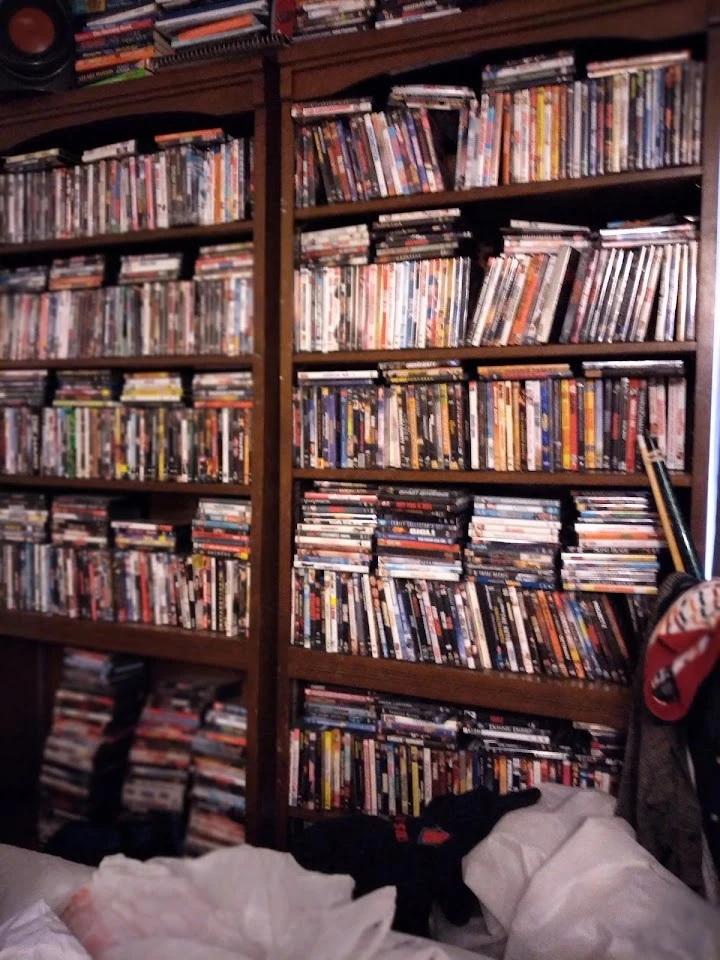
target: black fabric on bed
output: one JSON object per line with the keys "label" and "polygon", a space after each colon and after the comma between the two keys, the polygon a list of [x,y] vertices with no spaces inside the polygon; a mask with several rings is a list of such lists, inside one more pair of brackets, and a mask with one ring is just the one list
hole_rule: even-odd
{"label": "black fabric on bed", "polygon": [[[404,818],[399,831],[397,822],[370,816],[356,815],[314,824],[297,839],[292,852],[299,864],[308,869],[330,874],[349,874],[355,881],[354,895],[358,897],[384,886],[397,886],[397,898],[393,929],[415,935],[428,936],[431,908],[436,902],[451,923],[461,925],[467,923],[477,906],[477,898],[462,880],[462,858],[486,836],[506,812],[536,804],[540,790],[531,789],[500,796],[482,787],[459,796],[447,795],[434,799],[419,818]],[[407,840],[397,839],[406,832]]]}

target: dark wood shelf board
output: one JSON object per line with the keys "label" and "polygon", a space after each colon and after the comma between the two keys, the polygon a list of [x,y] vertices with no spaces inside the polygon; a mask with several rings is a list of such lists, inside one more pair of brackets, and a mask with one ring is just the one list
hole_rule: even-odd
{"label": "dark wood shelf board", "polygon": [[64,239],[52,239],[19,244],[8,244],[0,245],[0,257],[23,257],[34,254],[59,254],[77,251],[98,250],[138,246],[155,245],[182,241],[204,243],[215,241],[227,241],[253,236],[253,220],[199,226],[193,225],[160,229],[135,231],[98,235],[90,237],[76,237]]}
{"label": "dark wood shelf board", "polygon": [[180,370],[184,369],[203,370],[226,370],[249,369],[253,367],[254,359],[252,355],[228,356],[174,355],[166,356],[46,359],[14,360],[0,360],[0,370],[20,370],[31,369],[54,370],[94,370],[117,369],[130,371],[139,370]]}
{"label": "dark wood shelf board", "polygon": [[288,807],[287,813],[288,819],[315,823],[330,819],[336,819],[353,815],[353,811],[347,810],[316,810],[298,807]]}
{"label": "dark wood shelf board", "polygon": [[[50,95],[42,94],[0,106],[0,152],[11,152],[32,138],[45,137],[74,128],[91,127],[95,122],[140,118],[178,113],[193,113],[205,116],[211,121],[250,111],[264,102],[263,59],[260,55],[228,58],[182,65],[180,69],[166,69],[151,76],[126,82],[75,89]],[[179,129],[186,129],[181,119]]]}
{"label": "dark wood shelf board", "polygon": [[416,349],[294,353],[293,363],[297,366],[332,366],[389,361],[435,360],[442,361],[456,360],[483,361],[502,363],[517,360],[534,360],[545,361],[551,358],[584,359],[609,358],[619,359],[632,358],[654,358],[660,356],[693,356],[696,352],[696,343],[648,342],[640,343],[562,344]]}
{"label": "dark wood shelf board", "polygon": [[[369,482],[407,484],[418,483],[441,484],[476,484],[511,486],[600,487],[619,487],[644,488],[648,486],[647,475],[642,472],[627,474],[588,471],[580,472],[511,472],[468,470],[463,471],[451,470],[358,469],[308,469],[294,468],[293,479],[300,480],[362,481]],[[678,488],[691,487],[692,477],[687,473],[671,473],[673,485]]]}
{"label": "dark wood shelf board", "polygon": [[483,4],[457,14],[412,24],[400,24],[387,29],[370,30],[348,35],[328,36],[295,44],[279,52],[278,59],[283,70],[283,95],[293,100],[330,98],[354,85],[386,72],[390,63],[394,74],[468,57],[476,57],[477,68],[506,57],[508,49],[542,44],[554,49],[571,47],[580,39],[616,39],[625,43],[630,39],[650,41],[688,35],[706,29],[707,15],[705,0],[606,0],[546,0],[529,8],[526,0],[504,0],[500,3]]}
{"label": "dark wood shelf board", "polygon": [[574,680],[556,680],[532,676],[478,671],[433,665],[332,654],[290,646],[288,653],[288,677],[292,679],[368,689],[460,704],[469,707],[480,707],[599,723],[621,728],[626,726],[631,694],[628,689],[608,684],[595,684]]}
{"label": "dark wood shelf board", "polygon": [[702,178],[702,166],[687,166],[656,170],[622,173],[582,178],[496,186],[383,198],[375,200],[330,204],[306,208],[295,208],[295,222],[302,223],[348,218],[358,219],[383,213],[415,210],[549,196],[570,195],[581,196],[590,192],[599,193],[620,188],[630,191],[656,189],[676,184],[689,183]]}
{"label": "dark wood shelf board", "polygon": [[145,493],[165,493],[210,496],[250,496],[251,486],[242,485],[213,483],[182,483],[176,482],[91,479],[69,479],[58,477],[34,476],[18,476],[2,475],[0,479],[0,487],[46,488],[53,489],[109,491]]}
{"label": "dark wood shelf board", "polygon": [[98,650],[129,653],[174,661],[243,670],[247,669],[251,661],[247,640],[240,638],[229,638],[217,633],[188,631],[178,628],[131,624],[98,622],[32,613],[1,611],[0,616],[0,635],[47,643],[85,647]]}

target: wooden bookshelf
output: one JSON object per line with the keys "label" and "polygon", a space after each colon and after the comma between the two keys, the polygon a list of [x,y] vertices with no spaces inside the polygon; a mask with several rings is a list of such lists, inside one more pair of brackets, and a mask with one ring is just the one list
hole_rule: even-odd
{"label": "wooden bookshelf", "polygon": [[80,358],[62,359],[0,360],[0,371],[37,369],[48,370],[102,370],[115,369],[127,372],[147,370],[173,370],[218,371],[252,369],[255,358],[246,354],[236,357],[224,356],[195,356],[173,355],[167,356],[118,357],[84,359]]}
{"label": "wooden bookshelf", "polygon": [[252,495],[252,485],[191,482],[187,483],[156,481],[116,480],[108,479],[80,479],[40,476],[7,476],[0,476],[0,487],[19,489],[28,488],[55,490],[109,492],[157,493],[186,495],[247,497]]}
{"label": "wooden bookshelf", "polygon": [[[291,646],[291,579],[296,498],[314,479],[438,485],[455,484],[541,494],[576,488],[647,489],[645,474],[392,470],[313,470],[296,468],[293,459],[292,393],[296,370],[363,367],[390,360],[460,360],[466,363],[494,362],[678,357],[687,360],[694,410],[692,452],[687,471],[672,479],[690,513],[693,535],[703,555],[707,514],[714,511],[714,480],[717,456],[709,432],[713,380],[718,186],[720,167],[720,100],[707,93],[704,117],[704,153],[702,165],[525,184],[515,184],[295,208],[292,103],[377,93],[381,100],[391,83],[422,83],[427,72],[437,68],[434,83],[475,82],[483,65],[531,53],[573,48],[580,43],[602,45],[603,57],[630,55],[693,38],[705,47],[707,92],[720,80],[720,0],[611,0],[600,5],[592,0],[544,0],[529,7],[523,0],[503,0],[445,18],[386,30],[302,42],[278,53],[282,104],[280,358],[280,472],[278,658],[278,782],[276,811],[278,843],[287,844],[289,820],[317,821],[328,813],[288,808],[288,737],[304,682],[318,682],[435,699],[455,704],[504,709],[625,726],[630,691],[616,686],[465,670],[328,653]],[[650,216],[670,210],[685,212],[686,204],[701,216],[697,343],[594,344],[312,353],[293,352],[295,232],[372,221],[378,214],[458,206],[485,231],[505,224],[510,216],[599,224],[611,218]],[[452,79],[452,63],[463,61],[462,79]]]}
{"label": "wooden bookshelf", "polygon": [[298,647],[291,647],[288,654],[288,675],[290,679],[368,689],[452,703],[461,703],[469,707],[483,707],[600,723],[618,727],[625,726],[630,699],[630,690],[616,685],[511,674],[370,658],[338,654],[331,655]]}
{"label": "wooden bookshelf", "polygon": [[[591,487],[606,488],[616,487],[645,489],[648,485],[645,475],[639,472],[628,474],[594,471],[530,472],[513,471],[447,470],[363,469],[346,470],[342,469],[309,469],[293,468],[292,477],[296,480],[345,480],[349,474],[357,481],[391,484],[405,483],[448,484],[456,485],[479,484],[502,486],[543,486],[561,488]],[[682,473],[672,477],[674,485],[679,488],[692,487],[691,474]]]}
{"label": "wooden bookshelf", "polygon": [[[26,613],[0,612],[0,635],[27,644],[28,659],[40,657],[42,666],[34,671],[38,689],[22,691],[24,698],[38,704],[43,726],[48,721],[49,678],[56,672],[58,646],[68,643],[100,650],[130,652],[196,671],[221,668],[227,676],[244,674],[244,697],[248,710],[247,783],[247,836],[256,843],[266,842],[272,833],[270,792],[274,778],[274,645],[267,640],[274,630],[276,553],[277,473],[275,464],[277,405],[276,296],[275,262],[265,254],[277,246],[277,126],[273,71],[268,57],[256,57],[200,63],[176,71],[170,70],[127,84],[110,84],[0,106],[0,153],[62,145],[93,147],[135,136],[144,144],[154,134],[219,125],[255,136],[253,212],[250,220],[205,226],[194,225],[0,246],[0,262],[10,266],[80,253],[180,250],[195,253],[201,245],[252,239],[254,243],[254,347],[252,355],[148,357],[66,360],[0,361],[0,369],[84,369],[212,371],[252,370],[254,391],[252,430],[252,482],[248,485],[67,479],[36,477],[0,477],[1,488],[150,494],[158,517],[166,507],[172,516],[192,514],[197,496],[250,497],[252,504],[252,581],[249,637],[230,639],[220,634],[129,624],[92,622]],[[30,782],[23,789],[35,791]]]}
{"label": "wooden bookshelf", "polygon": [[658,170],[622,173],[565,180],[512,184],[463,190],[431,192],[407,196],[383,198],[375,200],[328,204],[296,210],[295,217],[297,223],[308,224],[348,218],[359,220],[385,213],[479,204],[496,202],[505,205],[510,201],[568,195],[575,203],[578,197],[597,193],[602,197],[607,194],[629,190],[647,192],[672,189],[675,185],[696,184],[702,175],[702,167],[686,166]]}
{"label": "wooden bookshelf", "polygon": [[253,232],[253,220],[207,225],[173,227],[164,229],[146,230],[49,240],[20,244],[0,244],[0,258],[23,258],[33,255],[45,254],[60,256],[89,252],[99,252],[115,249],[122,251],[137,247],[174,245],[193,242],[200,244],[218,243],[252,237]]}
{"label": "wooden bookshelf", "polygon": [[[516,360],[529,361],[555,359],[563,359],[580,361],[588,357],[588,344],[549,344],[540,346],[474,347],[389,350],[319,352],[302,352],[294,354],[293,361],[296,367],[312,366],[357,366],[389,361],[436,360],[440,361],[459,360],[478,363],[504,363]],[[697,344],[689,342],[645,342],[620,344],[606,343],[592,345],[593,358],[632,359],[693,356],[696,352]]]}
{"label": "wooden bookshelf", "polygon": [[186,664],[212,666],[245,671],[250,665],[250,652],[247,638],[228,638],[216,633],[140,624],[116,623],[96,623],[86,620],[13,611],[3,611],[0,615],[0,635],[58,645],[70,645],[110,652],[119,652],[172,660]]}

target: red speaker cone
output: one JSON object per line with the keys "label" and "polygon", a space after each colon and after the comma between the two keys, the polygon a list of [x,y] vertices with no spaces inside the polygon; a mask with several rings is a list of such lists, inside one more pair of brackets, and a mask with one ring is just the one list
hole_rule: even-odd
{"label": "red speaker cone", "polygon": [[28,6],[15,11],[9,19],[8,27],[10,40],[17,49],[23,53],[30,55],[42,54],[50,48],[56,39],[56,28],[52,19],[45,11],[33,6]]}

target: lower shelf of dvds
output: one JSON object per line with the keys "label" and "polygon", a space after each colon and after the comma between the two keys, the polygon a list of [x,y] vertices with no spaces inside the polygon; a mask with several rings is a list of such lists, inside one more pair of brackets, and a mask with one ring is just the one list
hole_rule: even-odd
{"label": "lower shelf of dvds", "polygon": [[80,646],[98,650],[135,654],[187,663],[207,665],[239,670],[247,669],[250,659],[247,641],[242,638],[228,638],[220,634],[209,632],[193,632],[178,628],[162,627],[138,624],[104,623],[41,614],[0,611],[0,636],[64,645]]}
{"label": "lower shelf of dvds", "polygon": [[413,696],[451,702],[461,702],[471,706],[501,709],[597,723],[623,729],[627,723],[631,694],[628,689],[611,684],[503,673],[491,671],[472,671],[443,666],[366,658],[291,647],[287,651],[288,675],[291,679],[374,689],[389,693],[406,694],[411,690]]}

